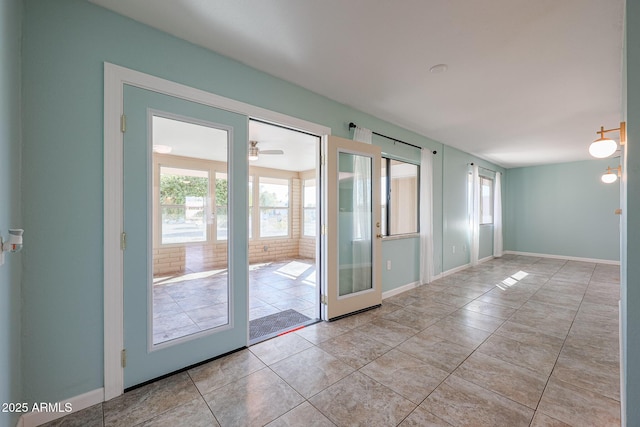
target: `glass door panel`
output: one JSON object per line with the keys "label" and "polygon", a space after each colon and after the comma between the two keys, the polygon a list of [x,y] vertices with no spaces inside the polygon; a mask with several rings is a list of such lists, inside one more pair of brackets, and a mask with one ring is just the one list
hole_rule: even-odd
{"label": "glass door panel", "polygon": [[326,183],[324,196],[326,201],[326,210],[324,214],[326,229],[325,239],[326,281],[325,288],[326,304],[325,319],[332,319],[381,304],[380,231],[380,147],[335,137],[329,137],[325,145],[327,166],[324,177]]}
{"label": "glass door panel", "polygon": [[247,117],[234,113],[139,88],[125,86],[124,109],[128,124],[124,137],[124,222],[127,246],[124,252],[124,332],[127,364],[124,373],[125,387],[130,387],[245,346],[247,342],[247,235],[246,231]]}

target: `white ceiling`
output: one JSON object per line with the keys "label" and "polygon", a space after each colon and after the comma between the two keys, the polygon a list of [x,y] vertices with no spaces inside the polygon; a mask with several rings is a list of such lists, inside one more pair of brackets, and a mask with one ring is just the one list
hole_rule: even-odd
{"label": "white ceiling", "polygon": [[[302,1],[298,0],[136,0],[94,0],[90,1],[350,106],[505,167],[513,167],[588,159],[587,147],[601,125],[610,128],[617,127],[621,117],[621,91],[624,0],[405,0],[401,1],[345,0]],[[431,65],[448,64],[447,73],[429,73]]]}

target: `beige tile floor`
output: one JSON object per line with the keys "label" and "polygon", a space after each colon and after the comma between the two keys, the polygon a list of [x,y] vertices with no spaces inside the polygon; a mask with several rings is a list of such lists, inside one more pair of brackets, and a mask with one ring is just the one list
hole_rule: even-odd
{"label": "beige tile floor", "polygon": [[[157,344],[228,324],[227,285],[228,277],[226,269],[209,271],[193,269],[182,275],[158,277],[154,278],[153,299],[153,341]],[[293,309],[312,319],[317,318],[319,312],[316,308],[317,297],[315,260],[300,258],[253,264],[249,267],[249,320],[261,318],[284,310]]]}
{"label": "beige tile floor", "polygon": [[49,425],[110,426],[467,426],[620,426],[618,320],[619,268],[615,266],[510,255],[481,264],[385,300],[381,308],[333,322],[326,322],[265,342],[151,384],[59,420]]}

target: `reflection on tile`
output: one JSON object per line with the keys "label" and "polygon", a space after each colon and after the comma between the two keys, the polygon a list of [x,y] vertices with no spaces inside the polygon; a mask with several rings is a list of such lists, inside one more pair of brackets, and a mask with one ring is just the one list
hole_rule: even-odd
{"label": "reflection on tile", "polygon": [[446,377],[448,373],[428,364],[421,360],[396,350],[393,350],[360,369],[360,372],[372,378],[393,390],[397,393],[417,404],[421,403]]}
{"label": "reflection on tile", "polygon": [[458,322],[448,317],[431,326],[424,331],[427,334],[432,334],[463,346],[474,348],[478,346],[488,338],[491,334],[490,332],[484,331]]}
{"label": "reflection on tile", "polygon": [[415,329],[416,331],[420,331],[428,327],[440,319],[437,317],[420,314],[407,310],[403,308],[382,316],[383,319],[390,320]]}
{"label": "reflection on tile", "polygon": [[140,424],[140,427],[173,427],[178,425],[182,425],[192,427],[219,427],[218,423],[212,414],[209,408],[202,398],[200,397],[190,402],[170,410],[161,414],[152,419]]}
{"label": "reflection on tile", "polygon": [[522,367],[529,369],[549,377],[559,353],[559,348],[541,341],[535,344],[524,343],[497,335],[493,335],[478,348],[478,351],[485,354],[516,365]]}
{"label": "reflection on tile", "polygon": [[349,331],[349,329],[345,328],[334,322],[319,322],[296,331],[295,333],[310,342],[317,345],[322,342],[340,335]]}
{"label": "reflection on tile", "polygon": [[501,319],[506,319],[510,317],[515,311],[515,309],[508,307],[503,306],[484,302],[476,300],[468,304],[463,307],[464,309],[476,312],[494,317]]}
{"label": "reflection on tile", "polygon": [[571,427],[570,425],[554,419],[543,413],[539,411],[537,411],[531,423],[531,427]]}
{"label": "reflection on tile", "polygon": [[489,332],[493,332],[503,324],[504,320],[472,311],[463,309],[460,309],[447,316],[448,319],[451,319],[466,325]]}
{"label": "reflection on tile", "polygon": [[299,393],[306,398],[310,397],[343,378],[353,372],[354,368],[341,361],[335,357],[317,347],[312,347],[271,365],[271,369],[283,379]]}
{"label": "reflection on tile", "polygon": [[302,403],[305,399],[268,368],[265,368],[228,385],[204,395],[205,400],[218,421],[224,426],[261,426],[270,422]]}
{"label": "reflection on tile", "polygon": [[451,373],[474,349],[462,346],[454,343],[442,338],[431,335],[425,331],[407,340],[397,347],[401,351],[420,359],[438,368]]}
{"label": "reflection on tile", "polygon": [[319,347],[351,366],[358,369],[385,353],[389,351],[392,347],[371,338],[357,330],[340,335],[341,336],[322,342]]}
{"label": "reflection on tile", "polygon": [[358,328],[358,331],[376,340],[393,347],[399,344],[417,333],[420,330],[393,321],[382,318],[378,318],[368,324]]}
{"label": "reflection on tile", "polygon": [[453,427],[452,425],[425,410],[421,407],[417,407],[398,427],[426,427],[424,426],[433,427]]}
{"label": "reflection on tile", "polygon": [[419,406],[453,425],[476,426],[508,426],[512,427],[523,426],[528,426],[533,416],[533,410],[462,379],[452,374]]}
{"label": "reflection on tile", "polygon": [[536,408],[544,389],[548,377],[522,367],[480,353],[475,351],[453,374],[482,387],[486,388],[510,399],[534,409]]}
{"label": "reflection on tile", "polygon": [[319,411],[306,401],[305,402],[268,424],[267,427],[295,427],[299,426],[320,427],[336,427],[333,423]]}
{"label": "reflection on tile", "polygon": [[268,340],[255,345],[251,346],[250,351],[263,361],[265,364],[269,365],[281,360],[289,356],[311,347],[311,343],[298,335],[291,333]]}
{"label": "reflection on tile", "polygon": [[408,400],[386,387],[359,372],[354,373],[316,395],[310,399],[310,403],[317,408],[337,425],[386,426],[398,425],[416,406]]}
{"label": "reflection on tile", "polygon": [[615,426],[620,426],[620,406],[619,402],[582,388],[557,380],[552,377],[548,383],[537,410],[570,425]]}
{"label": "reflection on tile", "polygon": [[42,425],[41,427],[104,427],[103,416],[103,404],[97,404],[83,410],[70,414],[58,419]]}
{"label": "reflection on tile", "polygon": [[215,389],[223,386],[248,375],[266,366],[249,350],[242,350],[191,369],[188,372],[200,393],[206,393]]}
{"label": "reflection on tile", "polygon": [[104,414],[104,422],[106,427],[111,426],[134,425],[148,420],[166,411],[198,398],[199,394],[195,386],[186,373],[180,373],[128,392],[103,404]]}

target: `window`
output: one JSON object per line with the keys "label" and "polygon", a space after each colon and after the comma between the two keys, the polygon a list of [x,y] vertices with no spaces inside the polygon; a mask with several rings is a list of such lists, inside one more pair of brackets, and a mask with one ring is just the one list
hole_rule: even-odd
{"label": "window", "polygon": [[489,224],[493,224],[493,180],[484,176],[480,176],[480,225]]}
{"label": "window", "polygon": [[314,177],[313,179],[307,179],[303,180],[303,235],[314,237],[316,236],[316,181]]}
{"label": "window", "polygon": [[207,202],[209,191],[209,179],[207,171],[160,166],[160,200],[161,222],[161,244],[171,244],[207,241],[207,226],[206,222]]}
{"label": "window", "polygon": [[289,180],[285,179],[265,177],[259,177],[259,202],[260,224],[260,237],[269,237],[288,236],[289,232]]}
{"label": "window", "polygon": [[382,233],[387,236],[414,233],[418,233],[419,188],[418,183],[419,169],[417,165],[383,157],[381,174],[382,178],[381,186],[382,224]]}

